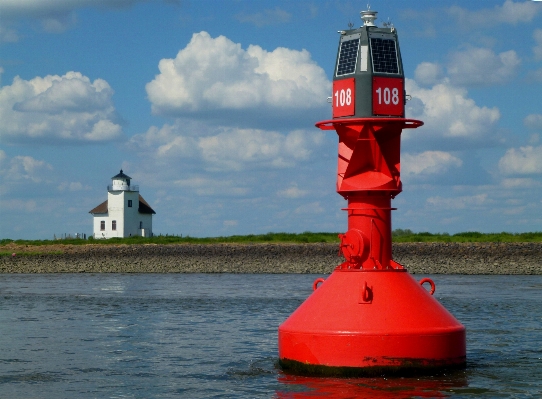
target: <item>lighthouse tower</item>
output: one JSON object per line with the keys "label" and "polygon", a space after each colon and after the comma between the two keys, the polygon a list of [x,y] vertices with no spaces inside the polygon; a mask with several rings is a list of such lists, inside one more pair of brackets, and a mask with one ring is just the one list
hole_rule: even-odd
{"label": "lighthouse tower", "polygon": [[[319,122],[315,125],[322,130],[336,131],[338,138],[337,191],[347,202],[348,230],[339,236],[341,241],[339,249],[345,259],[328,278],[315,280],[312,294],[278,329],[279,361],[284,370],[302,374],[355,375],[425,372],[431,372],[436,369],[464,367],[466,362],[466,329],[432,296],[435,291],[435,283],[427,278],[417,281],[408,273],[407,269],[392,259],[391,224],[392,199],[403,191],[400,176],[400,145],[402,129],[421,127],[424,122],[405,118],[404,74],[396,29],[392,26],[376,27],[376,11],[367,10],[360,13],[365,24],[359,28],[341,31],[333,81],[332,104],[332,119]],[[423,286],[424,282],[432,285],[429,293]]]}
{"label": "lighthouse tower", "polygon": [[131,185],[131,178],[127,175],[121,169],[119,173],[111,178],[113,183],[107,187],[108,193],[108,199],[104,202],[93,209],[89,212],[94,216],[94,237],[98,239],[105,238],[138,236],[145,237],[152,237],[152,215],[156,213],[143,198],[139,193],[139,186]]}

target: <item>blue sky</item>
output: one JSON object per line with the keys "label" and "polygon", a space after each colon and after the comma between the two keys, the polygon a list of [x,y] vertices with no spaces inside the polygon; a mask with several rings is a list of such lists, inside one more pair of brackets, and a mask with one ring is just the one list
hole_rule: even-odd
{"label": "blue sky", "polygon": [[[339,36],[336,31],[360,24],[359,13],[368,2],[346,1],[202,0],[198,1],[90,0],[0,0],[0,238],[43,239],[66,233],[92,233],[92,216],[87,212],[106,199],[109,180],[122,168],[156,212],[153,223],[154,233],[205,236],[275,232],[344,231],[346,227],[345,201],[335,191],[337,135],[314,128],[316,122],[331,118],[329,95]],[[394,199],[393,228],[454,233],[462,231],[515,232],[542,231],[542,1],[371,1],[371,9],[378,11],[378,25],[391,20],[398,31],[410,100],[407,106],[407,116],[425,121],[423,128],[403,132],[402,153],[403,192]]]}

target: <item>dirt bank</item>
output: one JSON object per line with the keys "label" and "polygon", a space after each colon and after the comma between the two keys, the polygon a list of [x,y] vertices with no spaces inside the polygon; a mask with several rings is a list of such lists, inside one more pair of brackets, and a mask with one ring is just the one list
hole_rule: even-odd
{"label": "dirt bank", "polygon": [[[1,248],[17,255],[0,257],[0,273],[209,273],[329,273],[344,260],[338,256],[338,244],[237,244],[197,245],[191,244],[169,245],[83,245],[21,246],[10,244]],[[419,274],[542,274],[542,243],[461,243],[402,243],[393,245],[393,258],[404,266],[412,273]],[[24,256],[25,252],[39,252],[39,255]]]}

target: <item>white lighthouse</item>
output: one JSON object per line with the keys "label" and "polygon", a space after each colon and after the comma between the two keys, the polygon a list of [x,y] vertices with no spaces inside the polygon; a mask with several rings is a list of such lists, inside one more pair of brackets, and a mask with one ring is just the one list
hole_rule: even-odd
{"label": "white lighthouse", "polygon": [[93,215],[93,232],[96,239],[119,237],[128,237],[133,236],[152,237],[152,215],[156,213],[139,193],[139,186],[131,185],[131,178],[125,174],[120,169],[120,173],[112,177],[112,184],[107,187],[108,191],[108,196],[107,200],[96,207],[89,212]]}

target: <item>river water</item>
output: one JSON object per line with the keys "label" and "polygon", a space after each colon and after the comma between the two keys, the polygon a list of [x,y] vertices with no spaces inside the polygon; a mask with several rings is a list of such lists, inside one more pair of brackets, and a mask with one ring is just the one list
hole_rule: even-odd
{"label": "river water", "polygon": [[467,327],[467,369],[442,375],[413,378],[368,378],[346,379],[297,377],[285,375],[277,367],[277,328],[312,291],[312,282],[321,275],[156,274],[84,274],[4,275],[0,278],[0,398],[309,398],[318,397],[341,398],[431,398],[435,397],[542,398],[542,276],[431,276],[436,283],[438,300]]}

